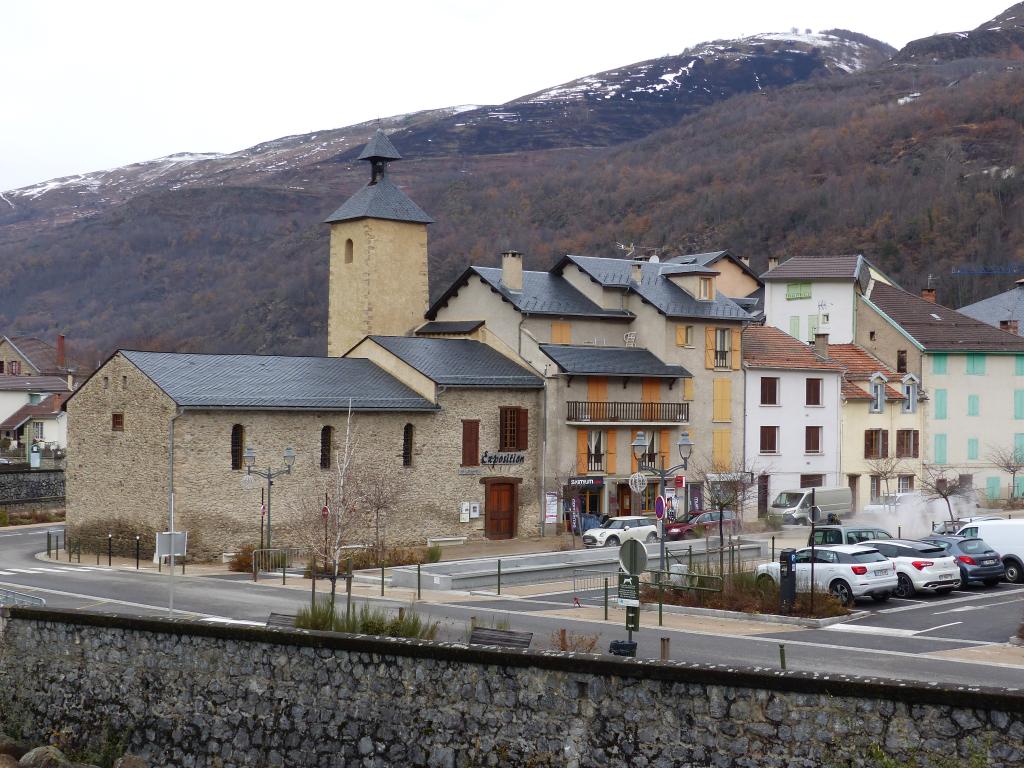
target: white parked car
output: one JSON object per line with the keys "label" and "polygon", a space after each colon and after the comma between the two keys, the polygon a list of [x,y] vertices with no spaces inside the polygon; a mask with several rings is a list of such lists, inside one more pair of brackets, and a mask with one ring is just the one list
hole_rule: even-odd
{"label": "white parked car", "polygon": [[913,540],[892,539],[887,541],[875,541],[871,544],[882,554],[891,560],[896,568],[898,583],[895,595],[901,598],[910,598],[920,590],[934,591],[938,594],[947,594],[960,585],[961,581],[960,571],[955,557],[947,554],[945,549],[933,543]]}
{"label": "white parked car", "polygon": [[[856,598],[869,596],[879,602],[887,601],[897,586],[897,577],[892,563],[879,552],[873,545],[838,545],[814,548],[814,581],[817,588],[826,589],[840,600],[843,605],[851,605]],[[809,591],[811,580],[811,547],[796,550],[796,589],[801,592]],[[759,583],[769,580],[778,585],[780,565],[777,561],[757,566],[757,579]]]}
{"label": "white parked car", "polygon": [[656,520],[641,516],[610,517],[601,527],[589,529],[584,532],[583,539],[584,545],[588,547],[604,546],[608,547],[617,546],[629,539],[636,539],[644,543],[655,543],[658,539]]}

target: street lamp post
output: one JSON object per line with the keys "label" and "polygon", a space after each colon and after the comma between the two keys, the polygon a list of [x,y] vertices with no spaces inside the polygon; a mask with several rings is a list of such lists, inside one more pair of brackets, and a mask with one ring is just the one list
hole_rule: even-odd
{"label": "street lamp post", "polygon": [[[637,433],[635,440],[631,444],[632,452],[637,461],[638,470],[651,472],[659,477],[659,495],[664,497],[666,488],[667,476],[681,470],[686,471],[688,463],[694,445],[687,431],[682,431],[676,445],[682,463],[671,467],[658,466],[653,462],[644,461],[648,446],[645,433],[641,431]],[[660,572],[665,572],[665,550],[664,519],[659,521],[659,538],[660,542],[659,557],[659,568]]]}
{"label": "street lamp post", "polygon": [[244,461],[246,468],[246,478],[254,475],[267,480],[266,525],[266,548],[271,548],[271,492],[274,478],[286,474],[291,474],[296,455],[295,450],[291,447],[286,447],[283,454],[284,468],[275,470],[269,467],[265,470],[255,469],[256,455],[254,449],[250,446],[244,450]]}

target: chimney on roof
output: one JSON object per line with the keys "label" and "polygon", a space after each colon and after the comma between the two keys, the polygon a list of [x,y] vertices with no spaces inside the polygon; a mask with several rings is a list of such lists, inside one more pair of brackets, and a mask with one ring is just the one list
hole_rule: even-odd
{"label": "chimney on roof", "polygon": [[1019,335],[1019,321],[1015,319],[1009,320],[999,320],[999,329],[1018,335]]}
{"label": "chimney on roof", "polygon": [[65,336],[62,334],[57,336],[56,351],[56,363],[57,367],[62,369],[66,367],[65,348]]}
{"label": "chimney on roof", "polygon": [[814,351],[817,356],[823,359],[829,359],[828,351],[829,333],[815,333],[814,340]]}
{"label": "chimney on roof", "polygon": [[523,287],[523,263],[522,254],[516,250],[509,249],[501,253],[501,282],[511,291],[522,291]]}
{"label": "chimney on roof", "polygon": [[639,285],[642,280],[642,262],[638,261],[633,261],[631,267],[631,280]]}
{"label": "chimney on roof", "polygon": [[935,288],[926,287],[921,289],[921,298],[932,303],[936,303],[937,299],[937,292]]}
{"label": "chimney on roof", "polygon": [[747,255],[743,255],[739,257],[742,264],[748,268],[751,266],[750,261],[750,257]]}
{"label": "chimney on roof", "polygon": [[776,269],[779,265],[779,257],[775,256],[770,256],[768,259],[768,269],[772,270]]}

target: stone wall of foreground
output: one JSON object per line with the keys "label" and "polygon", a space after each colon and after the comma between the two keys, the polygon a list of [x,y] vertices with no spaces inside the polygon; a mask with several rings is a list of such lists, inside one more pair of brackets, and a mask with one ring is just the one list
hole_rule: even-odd
{"label": "stone wall of foreground", "polygon": [[0,714],[4,727],[40,742],[59,732],[63,739],[82,742],[105,733],[124,737],[128,748],[156,766],[320,766],[609,766],[718,766],[879,766],[879,750],[906,765],[935,765],[939,754],[965,765],[1018,766],[1024,763],[1024,697],[1009,692],[952,687],[891,684],[753,669],[729,669],[556,653],[504,652],[447,644],[137,619],[14,607],[0,613]]}

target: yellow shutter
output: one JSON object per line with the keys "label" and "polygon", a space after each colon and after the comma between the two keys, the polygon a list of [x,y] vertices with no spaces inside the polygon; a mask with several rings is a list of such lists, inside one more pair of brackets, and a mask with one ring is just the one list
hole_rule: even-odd
{"label": "yellow shutter", "polygon": [[617,440],[617,431],[613,429],[607,431],[606,436],[606,471],[610,476],[616,472]]}
{"label": "yellow shutter", "polygon": [[588,468],[588,430],[581,429],[577,431],[577,474],[586,476]]}
{"label": "yellow shutter", "polygon": [[731,430],[713,430],[713,448],[712,461],[715,471],[722,472],[727,471],[731,465]]}
{"label": "yellow shutter", "polygon": [[732,328],[732,344],[731,348],[732,368],[734,370],[739,370],[741,366],[741,328]]}
{"label": "yellow shutter", "polygon": [[632,443],[636,440],[639,430],[630,430],[630,445],[631,467],[631,472],[635,474],[638,470],[638,462],[632,447]]}
{"label": "yellow shutter", "polygon": [[715,329],[709,326],[705,328],[705,367],[708,369],[714,369],[715,335]]}
{"label": "yellow shutter", "polygon": [[685,378],[683,381],[683,401],[690,401],[694,400],[694,380],[691,378]]}
{"label": "yellow shutter", "polygon": [[662,467],[666,468],[672,465],[670,463],[669,449],[672,439],[672,430],[668,429],[664,429],[660,431],[659,442],[659,457]]}
{"label": "yellow shutter", "polygon": [[676,346],[686,346],[686,326],[676,324]]}
{"label": "yellow shutter", "polygon": [[551,339],[553,344],[571,344],[571,326],[569,322],[561,321],[552,321],[551,326]]}
{"label": "yellow shutter", "polygon": [[713,413],[712,420],[716,422],[727,422],[731,421],[731,379],[725,378],[716,378],[713,382]]}
{"label": "yellow shutter", "polygon": [[658,379],[648,378],[642,379],[642,404],[641,415],[642,419],[649,421],[657,420],[657,409],[656,405],[660,400],[660,383]]}

